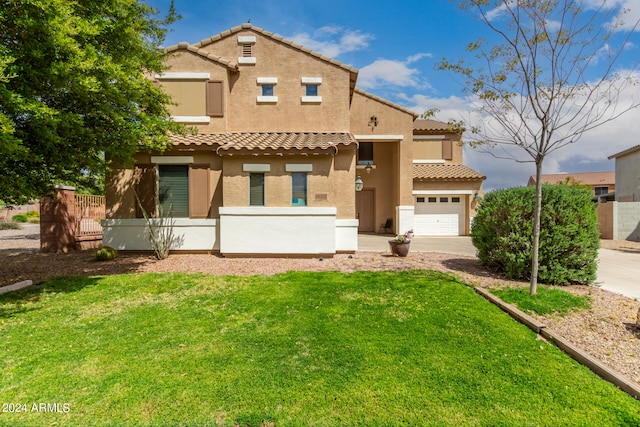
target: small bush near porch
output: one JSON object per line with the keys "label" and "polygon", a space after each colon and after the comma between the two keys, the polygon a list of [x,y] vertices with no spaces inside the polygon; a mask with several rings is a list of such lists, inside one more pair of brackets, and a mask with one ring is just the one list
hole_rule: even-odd
{"label": "small bush near porch", "polygon": [[[0,364],[0,395],[4,404],[25,404],[26,411],[0,413],[0,425],[25,426],[58,425],[154,426],[165,425],[257,426],[261,424],[278,426],[499,425],[533,425],[618,426],[640,424],[640,403],[599,378],[480,297],[453,276],[429,271],[404,272],[314,273],[297,272],[273,276],[232,277],[177,274],[150,274],[56,279],[22,292],[0,296],[0,329],[2,336]],[[57,404],[58,411],[33,411],[33,404]]]}

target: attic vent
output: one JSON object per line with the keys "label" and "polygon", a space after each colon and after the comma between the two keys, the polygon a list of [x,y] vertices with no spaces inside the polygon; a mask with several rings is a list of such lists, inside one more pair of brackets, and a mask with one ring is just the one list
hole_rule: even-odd
{"label": "attic vent", "polygon": [[251,44],[243,44],[242,47],[242,57],[252,57],[253,50]]}

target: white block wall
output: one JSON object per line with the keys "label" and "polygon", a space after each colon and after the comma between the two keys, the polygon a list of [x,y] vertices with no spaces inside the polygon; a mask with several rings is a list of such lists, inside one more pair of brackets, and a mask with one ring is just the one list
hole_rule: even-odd
{"label": "white block wall", "polygon": [[614,220],[613,233],[613,238],[616,240],[625,240],[640,241],[640,202],[614,202],[614,208],[613,216]]}

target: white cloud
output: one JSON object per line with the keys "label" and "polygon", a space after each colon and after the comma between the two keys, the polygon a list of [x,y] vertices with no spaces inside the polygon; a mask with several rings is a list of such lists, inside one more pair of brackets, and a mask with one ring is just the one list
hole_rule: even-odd
{"label": "white cloud", "polygon": [[486,14],[487,18],[489,21],[493,21],[500,18],[506,11],[507,9],[507,4],[503,4],[498,7],[487,12]]}
{"label": "white cloud", "polygon": [[[640,108],[636,108],[613,120],[585,133],[578,142],[566,146],[550,154],[543,162],[543,173],[597,172],[614,170],[614,161],[606,159],[610,156],[638,144],[637,135],[640,135]],[[488,176],[482,187],[486,190],[526,185],[529,177],[535,174],[535,165],[532,160],[521,148],[513,146],[493,149],[475,149],[465,145],[464,152],[464,163],[475,170]],[[464,120],[473,124],[481,122],[480,117],[470,112],[470,106],[474,104],[474,99],[451,96],[447,98],[435,98],[422,95],[409,96],[399,93],[398,98],[409,108],[419,113],[435,108],[439,110],[434,119],[446,122],[450,120]],[[628,87],[621,95],[617,105],[623,106],[640,100],[640,85]],[[513,160],[504,160],[493,157],[505,157],[509,154],[527,163],[520,163]],[[464,134],[464,140],[469,141],[472,135]]]}
{"label": "white cloud", "polygon": [[347,29],[337,26],[324,26],[315,31],[312,35],[308,33],[298,33],[288,38],[295,42],[333,59],[343,53],[366,49],[369,45],[369,42],[375,38],[372,34],[364,33],[354,30]]}
{"label": "white cloud", "polygon": [[385,85],[390,85],[402,87],[410,87],[423,89],[431,87],[421,75],[421,71],[415,68],[411,68],[409,65],[425,57],[431,57],[431,55],[426,53],[419,53],[408,57],[405,61],[386,59],[379,59],[368,65],[360,69],[358,80],[358,86],[364,88],[369,89]]}
{"label": "white cloud", "polygon": [[640,31],[640,26],[637,25],[640,20],[640,0],[626,0],[621,3],[621,8],[622,12],[616,17],[622,24],[620,29],[629,31],[635,27],[635,31]]}

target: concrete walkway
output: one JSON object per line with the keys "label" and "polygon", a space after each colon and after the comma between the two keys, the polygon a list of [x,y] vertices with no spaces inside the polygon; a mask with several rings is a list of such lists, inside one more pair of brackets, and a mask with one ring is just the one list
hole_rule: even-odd
{"label": "concrete walkway", "polygon": [[[635,299],[640,299],[640,252],[634,252],[621,250],[599,249],[597,278],[595,284],[603,289]],[[458,237],[415,237],[411,243],[411,251],[420,252],[437,252],[476,257],[476,248],[472,245],[470,237],[460,236]],[[359,234],[359,251],[374,251],[389,252],[388,240],[394,237],[393,235],[365,234]]]}

